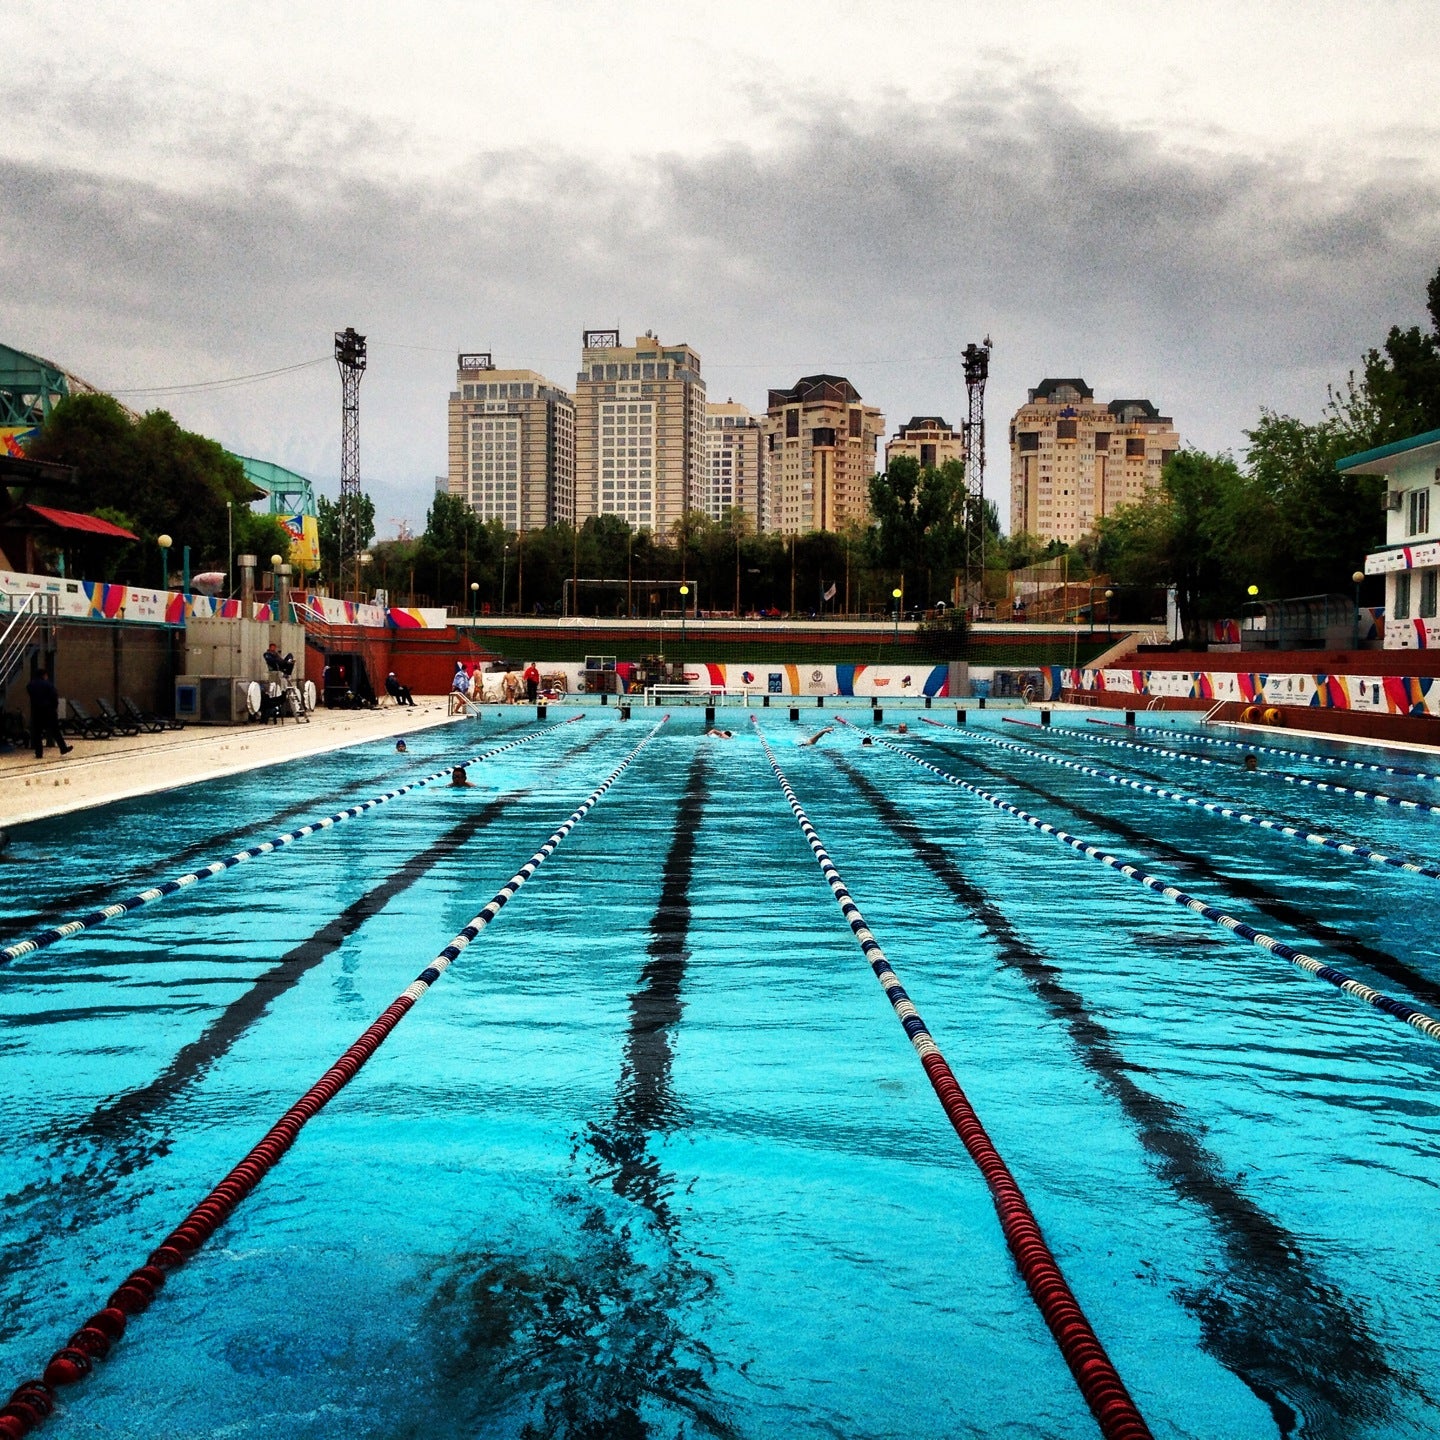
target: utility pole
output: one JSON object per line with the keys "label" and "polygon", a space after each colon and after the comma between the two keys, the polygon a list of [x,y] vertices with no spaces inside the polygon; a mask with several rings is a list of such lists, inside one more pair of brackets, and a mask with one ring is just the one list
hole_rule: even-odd
{"label": "utility pole", "polygon": [[341,587],[343,592],[343,561],[347,529],[352,532],[356,597],[361,593],[361,553],[365,545],[360,535],[359,504],[360,495],[358,390],[367,362],[366,338],[348,326],[343,332],[336,332],[334,352],[342,383],[342,431],[340,511]]}
{"label": "utility pole", "polygon": [[985,566],[985,510],[984,481],[986,446],[984,410],[984,395],[988,374],[992,343],[988,334],[980,345],[970,343],[964,351],[963,360],[968,406],[962,433],[965,446],[966,515],[965,548],[966,598],[968,606],[983,602]]}

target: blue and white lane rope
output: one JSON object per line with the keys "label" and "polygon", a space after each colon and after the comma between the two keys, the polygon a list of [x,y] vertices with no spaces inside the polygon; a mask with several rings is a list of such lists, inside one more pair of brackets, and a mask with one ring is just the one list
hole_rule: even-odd
{"label": "blue and white lane rope", "polygon": [[[1182,739],[1187,742],[1250,751],[1336,767],[1440,782],[1440,774],[1407,768],[1264,745],[1257,742],[1242,741],[1155,726],[1135,726],[1136,730],[1142,733],[1170,736],[1173,742]],[[1094,725],[1113,725],[1117,723],[1090,719],[1086,723]]]}
{"label": "blue and white lane rope", "polygon": [[1440,1040],[1440,1021],[1415,1007],[1387,995],[1208,904],[1111,853],[1075,837],[983,789],[953,776],[939,767],[882,737],[875,742],[1045,835],[1111,869],[1181,907],[1199,915],[1340,990],[1409,1025],[1434,1040]]}
{"label": "blue and white lane rope", "polygon": [[993,1143],[861,913],[777,761],[756,716],[750,718],[768,762],[847,923],[918,1056],[945,1113],[988,1186],[1001,1227],[1020,1273],[1107,1440],[1150,1440],[1151,1433],[1067,1283],[1018,1183]]}
{"label": "blue and white lane rope", "polygon": [[[28,955],[88,929],[176,893],[259,856],[276,851],[314,833],[323,831],[451,774],[455,766],[447,765],[444,769],[309,824],[287,832],[101,908],[38,933],[0,949],[0,965]],[[584,717],[577,716],[533,732],[460,763],[472,766],[549,734]]]}
{"label": "blue and white lane rope", "polygon": [[49,1361],[42,1380],[23,1381],[0,1416],[0,1440],[18,1440],[44,1421],[54,1408],[55,1390],[81,1382],[124,1334],[130,1321],[148,1309],[171,1273],[180,1269],[210,1238],[292,1146],[302,1130],[363,1067],[440,975],[479,935],[608,790],[669,719],[665,715],[608,776],[457,935],[322,1076],[150,1255],[147,1263],[133,1271],[108,1300],[106,1308],[91,1317]]}
{"label": "blue and white lane rope", "polygon": [[[1059,755],[1006,741],[971,730],[960,731],[956,732],[973,739],[1063,768],[1223,818],[1260,828],[1277,835],[1349,857],[1433,879],[1440,879],[1440,864],[1402,858],[1327,834],[1307,831],[1299,827],[1161,785],[1098,769]],[[932,721],[938,728],[951,729]]]}

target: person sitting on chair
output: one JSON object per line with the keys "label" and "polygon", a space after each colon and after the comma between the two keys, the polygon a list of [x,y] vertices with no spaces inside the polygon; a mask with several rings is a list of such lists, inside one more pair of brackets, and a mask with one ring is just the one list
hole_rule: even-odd
{"label": "person sitting on chair", "polygon": [[397,705],[406,705],[415,706],[411,689],[399,683],[394,671],[387,673],[385,687],[387,692]]}
{"label": "person sitting on chair", "polygon": [[278,643],[271,641],[264,655],[264,660],[269,670],[287,677],[292,675],[294,667],[294,655],[289,653],[281,656],[278,650]]}

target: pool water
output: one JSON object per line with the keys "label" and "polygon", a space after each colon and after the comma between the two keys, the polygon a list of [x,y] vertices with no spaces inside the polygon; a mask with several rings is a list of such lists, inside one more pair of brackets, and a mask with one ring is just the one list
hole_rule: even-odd
{"label": "pool water", "polygon": [[[1096,1427],[1006,1248],[991,1203],[835,904],[743,711],[726,712],[734,739],[705,738],[698,713],[677,709],[605,796],[81,1386],[68,1390],[44,1432],[59,1437],[741,1437],[1093,1437]],[[1440,1431],[1440,1332],[1430,1263],[1440,1159],[1434,1043],[859,737],[873,727],[859,709],[815,746],[798,745],[830,718],[755,712],[802,804],[1033,1208],[1072,1288],[1156,1437],[1421,1437]],[[643,738],[657,717],[598,708],[472,769],[473,789],[433,785],[4,967],[0,1033],[10,1097],[0,1150],[0,1361],[13,1384],[31,1375]],[[1293,786],[1283,770],[1438,801],[1440,785],[1265,760],[1258,773],[1176,731],[1132,737],[1066,714],[1046,733],[972,711],[966,731],[918,723],[876,731],[961,779],[1121,856],[1377,988],[1440,1015],[1433,880],[1368,865],[1041,762],[1037,750],[1433,860],[1440,856],[1440,818]],[[542,727],[512,718],[509,729],[463,721],[413,736],[408,756],[379,743],[18,829],[0,869],[0,944]],[[1096,734],[1144,740],[1216,759],[1213,768],[1092,743]]]}

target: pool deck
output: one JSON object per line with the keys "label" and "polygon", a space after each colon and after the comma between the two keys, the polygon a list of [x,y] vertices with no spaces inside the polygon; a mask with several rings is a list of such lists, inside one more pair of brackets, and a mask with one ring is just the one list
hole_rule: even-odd
{"label": "pool deck", "polygon": [[448,721],[447,697],[418,697],[414,707],[387,706],[374,710],[315,712],[308,724],[221,726],[189,726],[185,730],[103,740],[71,740],[72,753],[62,758],[53,748],[38,762],[29,747],[0,756],[0,828],[6,828],[115,801],[430,728]]}

